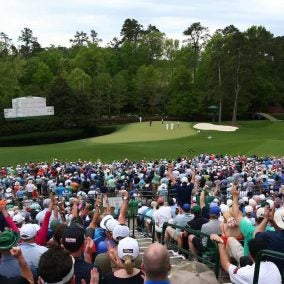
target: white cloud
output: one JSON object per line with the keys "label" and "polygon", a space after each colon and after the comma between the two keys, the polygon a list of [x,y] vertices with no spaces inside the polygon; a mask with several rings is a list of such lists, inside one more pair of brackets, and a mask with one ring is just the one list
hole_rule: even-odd
{"label": "white cloud", "polygon": [[5,32],[17,45],[17,39],[24,27],[30,28],[43,46],[48,46],[52,44],[64,46],[69,46],[69,41],[77,31],[83,31],[89,33],[91,29],[95,29],[103,40],[105,44],[114,37],[119,37],[122,24],[126,18],[134,18],[145,27],[150,24],[154,25],[167,35],[167,37],[182,38],[183,31],[194,22],[199,22],[203,25],[209,27],[212,33],[218,28],[223,28],[228,25],[233,24],[242,31],[253,25],[262,25],[276,35],[283,35],[284,17],[283,18],[284,0],[214,0],[200,0],[196,1],[190,0],[102,0],[25,0],[0,1],[0,32]]}

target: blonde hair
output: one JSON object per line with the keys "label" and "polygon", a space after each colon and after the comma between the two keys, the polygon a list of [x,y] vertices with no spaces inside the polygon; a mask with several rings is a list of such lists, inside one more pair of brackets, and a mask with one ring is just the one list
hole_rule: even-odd
{"label": "blonde hair", "polygon": [[132,257],[130,255],[126,255],[124,259],[124,268],[126,271],[128,275],[132,275],[133,273],[134,267],[133,269]]}

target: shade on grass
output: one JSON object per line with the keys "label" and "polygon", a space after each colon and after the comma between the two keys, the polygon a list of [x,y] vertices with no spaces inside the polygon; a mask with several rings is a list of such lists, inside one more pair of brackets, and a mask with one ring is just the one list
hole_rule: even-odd
{"label": "shade on grass", "polygon": [[[203,153],[207,153],[241,155],[250,155],[255,154],[261,156],[271,155],[284,156],[284,123],[280,122],[258,121],[240,122],[240,129],[235,132],[201,131],[200,133],[190,127],[194,124],[188,123],[180,123],[180,128],[175,130],[166,132],[164,128],[158,128],[162,123],[154,121],[151,128],[147,122],[145,125],[134,124],[126,125],[113,134],[99,137],[79,140],[70,142],[46,145],[19,147],[0,147],[0,161],[1,165],[15,165],[18,163],[30,162],[51,161],[55,158],[68,162],[80,159],[88,161],[100,159],[105,162],[109,162],[115,160],[122,160],[126,158],[133,160],[166,158],[171,159],[181,156],[193,156]],[[212,135],[212,139],[207,138]]]}

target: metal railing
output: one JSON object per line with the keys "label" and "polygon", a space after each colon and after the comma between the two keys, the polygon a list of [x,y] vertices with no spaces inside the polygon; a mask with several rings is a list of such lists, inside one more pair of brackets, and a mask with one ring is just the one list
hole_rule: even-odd
{"label": "metal railing", "polygon": [[[183,227],[165,222],[163,225],[162,235],[161,240],[162,244],[166,244],[171,246],[175,248],[175,250],[179,251],[187,255],[195,258],[199,261],[205,264],[209,267],[214,268],[214,271],[217,278],[219,277],[220,267],[220,263],[219,252],[218,247],[216,243],[210,240],[210,235],[207,234],[187,227]],[[189,249],[187,250],[183,248],[178,247],[178,245],[173,242],[169,241],[167,241],[164,239],[166,228],[169,226],[175,229],[180,229],[183,231],[187,232],[188,234],[192,234],[199,238],[207,237],[207,245],[202,253],[202,255],[197,255],[192,253]]]}

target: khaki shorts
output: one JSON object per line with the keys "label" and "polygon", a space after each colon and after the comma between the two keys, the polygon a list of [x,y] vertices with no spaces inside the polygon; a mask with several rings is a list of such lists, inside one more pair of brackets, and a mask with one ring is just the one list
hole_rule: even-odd
{"label": "khaki shorts", "polygon": [[167,231],[171,239],[175,240],[176,242],[178,238],[178,234],[177,234],[175,229],[171,227],[167,227],[166,231]]}
{"label": "khaki shorts", "polygon": [[229,237],[227,243],[227,249],[229,256],[233,258],[239,263],[240,258],[243,256],[244,256],[244,249],[242,245],[239,241],[232,237]]}

